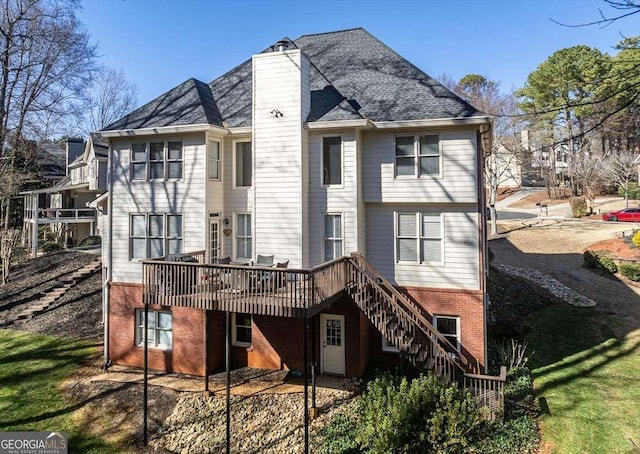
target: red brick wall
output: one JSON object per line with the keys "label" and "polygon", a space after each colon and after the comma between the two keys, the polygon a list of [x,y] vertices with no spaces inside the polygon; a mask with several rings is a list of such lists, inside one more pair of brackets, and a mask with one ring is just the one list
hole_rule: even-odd
{"label": "red brick wall", "polygon": [[447,289],[419,288],[409,287],[403,290],[417,303],[427,311],[430,318],[434,315],[460,317],[461,342],[464,353],[474,363],[478,361],[482,372],[485,362],[485,327],[483,293],[478,291],[471,291]]}
{"label": "red brick wall", "polygon": [[[204,328],[204,311],[190,308],[176,307],[150,306],[150,309],[171,311],[173,315],[173,348],[169,350],[148,348],[149,369],[199,375],[204,375],[204,358],[203,354]],[[118,283],[112,283],[110,287],[109,334],[109,358],[116,364],[129,365],[139,367],[143,365],[144,348],[136,346],[135,335],[135,308],[143,309],[142,298],[142,285],[138,284]]]}

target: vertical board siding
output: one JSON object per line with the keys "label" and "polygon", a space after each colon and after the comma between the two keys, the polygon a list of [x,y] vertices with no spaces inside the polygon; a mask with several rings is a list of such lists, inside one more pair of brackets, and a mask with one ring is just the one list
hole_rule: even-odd
{"label": "vertical board siding", "polygon": [[[475,130],[464,130],[426,131],[422,130],[405,133],[369,132],[364,134],[364,149],[362,173],[365,202],[400,202],[415,201],[435,203],[477,203],[477,195],[476,134]],[[425,132],[432,133],[439,132],[442,143],[441,177],[407,177],[395,178],[395,136],[400,135],[420,134]]]}
{"label": "vertical board siding", "polygon": [[[308,93],[309,66],[308,59],[298,50],[261,54],[253,57],[253,80],[254,86],[253,107],[254,211],[254,254],[275,255],[277,260],[290,260],[290,266],[299,267],[303,265],[303,164],[304,160],[303,133],[303,122],[309,110],[309,95],[303,96],[303,86]],[[276,108],[283,115],[279,116],[273,115]]]}
{"label": "vertical board siding", "polygon": [[[373,266],[387,279],[399,286],[406,286],[476,290],[480,289],[479,262],[479,245],[477,215],[474,206],[462,206],[450,205],[434,206],[410,204],[367,204],[367,240],[366,245],[368,262]],[[394,211],[419,212],[442,212],[444,227],[444,247],[443,264],[395,263]]]}
{"label": "vertical board siding", "polygon": [[178,181],[130,181],[130,142],[114,142],[112,156],[113,162],[111,196],[114,209],[111,214],[113,231],[112,244],[112,280],[118,282],[142,282],[142,266],[137,260],[129,261],[129,213],[183,213],[183,251],[190,251],[203,249],[206,237],[206,229],[204,224],[206,203],[205,172],[207,167],[202,165],[202,158],[206,153],[204,134],[184,136],[155,137],[151,140],[183,140],[183,179]]}

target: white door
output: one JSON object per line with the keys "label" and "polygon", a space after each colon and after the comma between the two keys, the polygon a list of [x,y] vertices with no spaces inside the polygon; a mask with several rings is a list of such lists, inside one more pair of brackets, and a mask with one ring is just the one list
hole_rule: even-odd
{"label": "white door", "polygon": [[219,218],[216,216],[210,216],[209,235],[209,253],[210,263],[216,263],[220,253],[220,235],[219,237],[220,227]]}
{"label": "white door", "polygon": [[344,316],[331,314],[320,314],[321,346],[321,372],[330,374],[345,375],[345,339]]}

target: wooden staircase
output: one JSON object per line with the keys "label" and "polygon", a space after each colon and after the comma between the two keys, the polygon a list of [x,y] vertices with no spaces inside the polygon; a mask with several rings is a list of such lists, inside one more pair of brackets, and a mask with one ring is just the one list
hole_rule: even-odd
{"label": "wooden staircase", "polygon": [[359,254],[352,254],[348,262],[347,293],[372,323],[386,338],[390,343],[406,356],[416,368],[429,371],[446,383],[455,382],[471,391],[481,406],[489,407],[491,419],[499,415],[503,402],[503,389],[506,376],[506,368],[502,367],[500,376],[491,376],[478,374],[477,367],[462,354],[440,333],[431,324],[424,316],[419,308],[385,279]]}
{"label": "wooden staircase", "polygon": [[102,264],[102,259],[98,256],[94,260],[78,269],[71,274],[59,280],[57,285],[45,292],[39,300],[22,311],[12,320],[5,324],[8,325],[20,326],[37,315],[45,311],[58,300],[71,288],[97,270],[101,268]]}

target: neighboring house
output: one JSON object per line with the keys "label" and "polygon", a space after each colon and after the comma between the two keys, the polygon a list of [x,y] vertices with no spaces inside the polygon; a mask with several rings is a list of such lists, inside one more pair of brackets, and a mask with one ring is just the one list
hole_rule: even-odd
{"label": "neighboring house", "polygon": [[400,349],[411,361],[432,369],[463,366],[466,371],[486,370],[486,243],[481,149],[491,135],[491,119],[468,104],[361,28],[283,40],[208,84],[192,78],[104,129],[99,135],[110,144],[109,232],[104,260],[109,282],[105,289],[105,359],[116,364],[143,366],[145,303],[149,304],[148,365],[153,369],[201,375],[225,366],[225,311],[231,312],[231,366],[302,370],[307,355],[318,360],[316,371],[345,376],[360,376],[369,360],[396,362]]}
{"label": "neighboring house", "polygon": [[51,187],[22,193],[24,201],[23,243],[31,252],[32,256],[36,256],[39,248],[48,235],[53,235],[57,240],[65,245],[72,244],[78,245],[84,239],[90,236],[99,235],[101,226],[100,211],[89,205],[96,198],[106,192],[107,185],[108,145],[90,136],[86,143],[79,139],[68,139],[66,145],[67,175]]}

